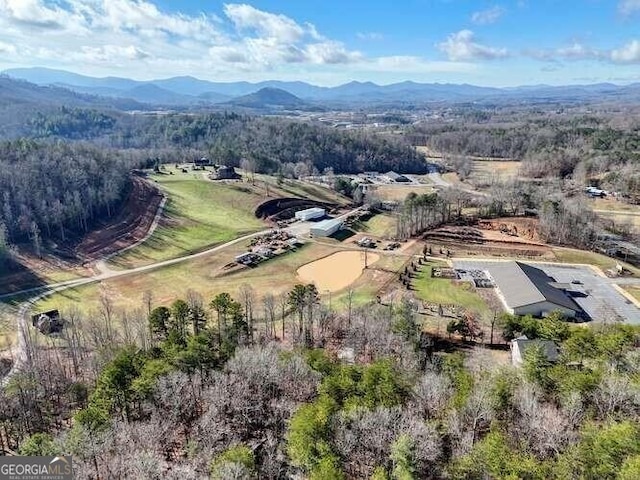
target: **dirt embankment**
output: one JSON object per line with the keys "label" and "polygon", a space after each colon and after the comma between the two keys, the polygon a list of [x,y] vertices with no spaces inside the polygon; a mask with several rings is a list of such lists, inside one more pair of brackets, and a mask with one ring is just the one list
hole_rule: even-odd
{"label": "dirt embankment", "polygon": [[427,242],[431,242],[454,248],[457,254],[467,251],[475,251],[490,254],[529,256],[534,257],[542,256],[550,252],[550,247],[540,240],[537,219],[525,217],[515,217],[513,218],[500,218],[488,220],[481,220],[477,224],[469,226],[444,226],[425,233],[424,238]]}
{"label": "dirt embankment", "polygon": [[84,261],[92,261],[120,250],[142,239],[150,229],[159,206],[163,197],[157,187],[137,176],[132,176],[132,187],[118,214],[86,235],[75,248],[76,255]]}
{"label": "dirt embankment", "polygon": [[256,217],[261,218],[270,218],[274,220],[283,220],[293,218],[296,211],[316,207],[324,208],[330,210],[337,207],[337,205],[308,199],[294,198],[279,198],[266,201],[258,206],[255,212]]}

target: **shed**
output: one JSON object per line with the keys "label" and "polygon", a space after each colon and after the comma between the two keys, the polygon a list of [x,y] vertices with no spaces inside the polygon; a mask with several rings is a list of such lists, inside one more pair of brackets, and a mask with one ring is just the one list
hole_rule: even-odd
{"label": "shed", "polygon": [[548,340],[538,340],[540,339],[530,340],[524,335],[510,342],[511,360],[514,366],[521,366],[525,357],[526,351],[532,348],[540,348],[547,361],[552,362],[556,362],[559,357],[559,350],[555,342]]}
{"label": "shed", "polygon": [[310,230],[311,235],[315,237],[326,237],[330,236],[335,233],[341,229],[343,225],[343,221],[339,219],[329,219],[320,222],[312,226]]}
{"label": "shed", "polygon": [[403,175],[397,173],[393,171],[391,171],[384,175],[390,180],[390,181],[402,183],[410,182],[410,179]]}
{"label": "shed", "polygon": [[326,211],[322,208],[316,207],[312,207],[314,208],[310,208],[296,212],[294,217],[298,220],[305,221],[324,217],[326,215]]}
{"label": "shed", "polygon": [[196,158],[193,162],[194,166],[198,166],[199,167],[211,165],[211,161],[207,158],[206,157],[202,157],[200,158]]}

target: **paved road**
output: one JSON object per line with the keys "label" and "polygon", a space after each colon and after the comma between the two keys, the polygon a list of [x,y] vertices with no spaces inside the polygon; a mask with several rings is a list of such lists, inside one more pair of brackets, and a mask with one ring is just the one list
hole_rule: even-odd
{"label": "paved road", "polygon": [[[9,294],[0,295],[0,300],[31,294],[38,294],[21,305],[16,317],[18,331],[17,344],[14,350],[14,362],[11,369],[2,380],[2,386],[6,384],[15,374],[21,370],[28,360],[27,335],[28,337],[29,313],[32,306],[40,300],[48,295],[68,289],[106,280],[149,271],[210,255],[217,253],[231,246],[270,232],[274,229],[266,229],[243,236],[201,252],[163,261],[148,265],[125,270],[115,271],[106,266],[107,259],[132,247],[128,247],[96,262],[101,273],[94,276],[32,288]],[[284,229],[293,235],[300,236],[308,235],[313,222],[305,222],[296,224]],[[162,201],[152,226],[153,230],[157,226],[164,204]],[[343,219],[358,211],[361,206],[335,218]],[[148,238],[152,231],[145,237]]]}

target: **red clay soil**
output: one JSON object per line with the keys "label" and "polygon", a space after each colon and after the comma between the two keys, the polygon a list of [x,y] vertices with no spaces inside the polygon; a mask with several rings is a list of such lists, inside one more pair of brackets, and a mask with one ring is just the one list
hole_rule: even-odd
{"label": "red clay soil", "polygon": [[91,261],[118,251],[144,238],[151,226],[159,205],[162,200],[162,196],[157,187],[137,176],[133,176],[131,190],[118,215],[85,236],[77,246],[75,250],[77,255],[85,261]]}

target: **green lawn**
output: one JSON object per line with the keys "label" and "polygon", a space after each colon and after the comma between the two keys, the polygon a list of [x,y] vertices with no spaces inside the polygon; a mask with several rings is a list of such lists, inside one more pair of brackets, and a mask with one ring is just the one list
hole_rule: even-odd
{"label": "green lawn", "polygon": [[216,244],[228,241],[239,236],[265,228],[265,224],[254,216],[255,207],[264,199],[249,187],[241,183],[214,183],[203,178],[200,172],[187,174],[157,175],[151,176],[168,196],[164,218],[152,236],[142,245],[112,259],[110,263],[117,268],[130,268],[195,252]]}
{"label": "green lawn", "polygon": [[331,203],[345,204],[347,199],[326,188],[293,180],[288,180],[278,183],[276,178],[264,175],[256,175],[255,182],[213,182],[205,178],[202,171],[183,173],[172,167],[166,166],[163,174],[150,176],[168,196],[164,217],[153,235],[143,244],[112,259],[110,264],[115,268],[131,268],[200,251],[208,247],[231,240],[239,236],[266,228],[266,224],[254,216],[255,209],[261,203],[272,198],[298,196]]}
{"label": "green lawn", "polygon": [[360,223],[355,228],[360,232],[374,236],[384,238],[390,238],[396,235],[396,226],[397,220],[393,215],[381,213],[373,216],[368,220]]}
{"label": "green lawn", "polygon": [[451,280],[435,278],[431,277],[432,266],[424,266],[421,271],[413,281],[413,285],[416,290],[417,297],[426,302],[445,304],[453,304],[481,314],[488,312],[488,307],[482,298],[476,293],[471,285],[466,283],[462,283],[458,284]]}
{"label": "green lawn", "polygon": [[552,249],[557,261],[564,263],[572,263],[593,265],[598,267],[603,270],[611,269],[615,269],[617,263],[621,263],[626,268],[636,276],[640,275],[640,270],[630,265],[624,263],[612,258],[593,252],[572,249],[559,247],[557,247]]}

